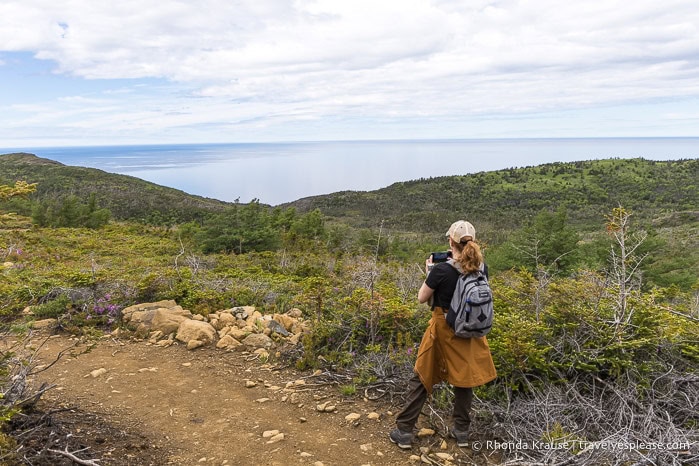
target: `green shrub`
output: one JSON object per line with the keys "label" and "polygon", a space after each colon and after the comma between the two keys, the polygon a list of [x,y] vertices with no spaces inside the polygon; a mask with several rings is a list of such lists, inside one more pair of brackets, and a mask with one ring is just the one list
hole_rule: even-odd
{"label": "green shrub", "polygon": [[57,318],[63,315],[71,308],[72,304],[68,296],[64,295],[59,295],[57,298],[42,304],[34,306],[31,309],[35,318]]}

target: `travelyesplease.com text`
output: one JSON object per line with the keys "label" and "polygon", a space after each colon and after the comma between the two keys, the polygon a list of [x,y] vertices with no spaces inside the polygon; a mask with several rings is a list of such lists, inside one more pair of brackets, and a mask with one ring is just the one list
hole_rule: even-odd
{"label": "travelyesplease.com text", "polygon": [[677,442],[667,443],[636,441],[627,442],[607,441],[595,441],[595,442],[579,440],[549,442],[545,441],[525,441],[523,440],[513,441],[483,440],[471,442],[471,447],[473,451],[490,450],[505,450],[509,451],[524,450],[597,450],[620,451],[649,451],[653,450],[670,451],[682,451],[689,450],[692,445],[688,442]]}

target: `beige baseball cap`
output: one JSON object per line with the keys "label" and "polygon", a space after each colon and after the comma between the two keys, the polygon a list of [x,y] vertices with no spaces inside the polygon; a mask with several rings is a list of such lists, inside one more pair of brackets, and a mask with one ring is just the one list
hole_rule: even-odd
{"label": "beige baseball cap", "polygon": [[453,223],[447,232],[446,236],[451,238],[454,242],[458,243],[465,239],[475,240],[476,236],[476,232],[474,226],[470,223],[466,221],[460,220]]}

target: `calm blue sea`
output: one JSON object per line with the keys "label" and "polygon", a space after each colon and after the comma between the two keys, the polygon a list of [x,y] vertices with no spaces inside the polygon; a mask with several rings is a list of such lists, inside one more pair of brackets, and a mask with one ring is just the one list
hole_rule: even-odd
{"label": "calm blue sea", "polygon": [[558,161],[563,162],[615,157],[622,158],[642,157],[653,160],[671,160],[683,158],[699,158],[699,138],[582,138],[578,139],[526,139],[326,142],[220,144],[118,146],[0,149],[0,153],[22,150],[69,165],[97,168],[109,172],[129,175],[194,194],[226,201],[238,199],[244,203],[256,198],[265,203],[275,205],[309,196],[345,190],[374,190],[400,181],[448,175],[457,175],[515,167],[529,166]]}

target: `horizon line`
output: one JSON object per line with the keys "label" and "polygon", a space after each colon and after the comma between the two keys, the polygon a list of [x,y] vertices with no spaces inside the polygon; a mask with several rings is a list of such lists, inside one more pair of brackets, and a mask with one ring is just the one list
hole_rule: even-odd
{"label": "horizon line", "polygon": [[398,139],[394,138],[382,139],[339,139],[317,140],[296,140],[225,142],[195,142],[187,143],[183,142],[141,143],[116,144],[110,143],[102,144],[60,145],[19,146],[11,147],[0,147],[1,151],[26,149],[28,147],[35,149],[78,148],[120,147],[167,146],[194,146],[237,145],[311,144],[332,143],[362,143],[401,142],[411,143],[434,142],[459,142],[508,141],[554,141],[577,140],[630,140],[695,139],[699,139],[699,136],[580,136],[558,137],[510,137],[458,138],[438,138]]}

